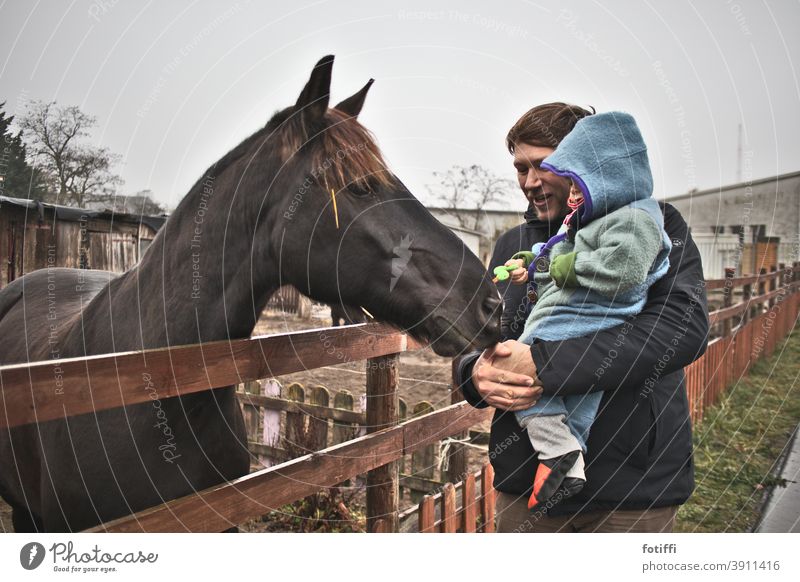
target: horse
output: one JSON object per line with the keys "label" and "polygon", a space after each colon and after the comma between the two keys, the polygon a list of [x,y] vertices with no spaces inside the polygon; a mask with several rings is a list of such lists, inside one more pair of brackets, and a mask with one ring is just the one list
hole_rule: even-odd
{"label": "horse", "polygon": [[[26,274],[0,290],[0,365],[249,337],[272,292],[287,283],[317,301],[362,306],[380,320],[392,323],[446,357],[491,345],[499,339],[499,295],[476,257],[416,199],[386,165],[373,136],[357,119],[372,81],[333,108],[329,106],[333,56],[326,56],[315,65],[295,104],[275,113],[266,124],[208,168],[178,205],[137,265],[123,274],[51,267]],[[0,494],[11,507],[15,531],[78,531],[247,474],[250,461],[242,413],[232,387],[161,400],[159,409],[145,403],[0,431]],[[3,390],[25,390],[25,386],[3,386]]]}

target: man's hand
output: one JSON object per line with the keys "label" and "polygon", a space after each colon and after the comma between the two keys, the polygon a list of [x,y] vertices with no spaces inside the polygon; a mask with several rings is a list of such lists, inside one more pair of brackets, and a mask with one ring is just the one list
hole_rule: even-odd
{"label": "man's hand", "polygon": [[498,348],[502,348],[503,356],[495,359],[495,366],[503,371],[525,376],[535,379],[534,384],[541,384],[538,380],[536,367],[531,354],[530,346],[516,340],[508,340],[495,346],[496,354],[499,357]]}
{"label": "man's hand", "polygon": [[[530,348],[524,344],[511,340],[486,349],[475,363],[472,374],[473,383],[482,398],[488,405],[499,409],[511,411],[525,410],[536,403],[542,395],[542,389],[536,378],[536,370],[530,352]],[[525,357],[520,346],[527,352],[527,364],[524,360]]]}

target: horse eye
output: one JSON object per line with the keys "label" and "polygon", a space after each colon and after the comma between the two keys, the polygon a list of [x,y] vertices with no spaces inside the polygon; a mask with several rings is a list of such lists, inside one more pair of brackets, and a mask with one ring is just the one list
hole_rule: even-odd
{"label": "horse eye", "polygon": [[348,191],[354,196],[358,198],[366,198],[372,196],[372,192],[369,188],[356,183],[355,183],[348,186]]}

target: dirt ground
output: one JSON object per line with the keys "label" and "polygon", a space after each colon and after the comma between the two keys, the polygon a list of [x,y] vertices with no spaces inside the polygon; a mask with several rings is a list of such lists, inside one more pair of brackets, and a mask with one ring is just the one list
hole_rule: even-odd
{"label": "dirt ground", "polygon": [[[407,403],[410,410],[418,402],[426,400],[437,409],[450,405],[451,359],[439,357],[428,348],[419,351],[402,354],[400,358],[400,377],[399,394]],[[333,393],[344,389],[350,391],[356,399],[365,393],[365,361],[359,361],[283,376],[277,379],[285,386],[292,382],[298,382],[306,386],[323,385]],[[272,334],[331,326],[330,313],[326,308],[314,306],[310,320],[301,320],[297,317],[276,312],[268,312],[263,315],[252,335]],[[12,532],[10,508],[0,500],[0,532]],[[468,448],[468,463],[470,470],[477,471],[486,458],[485,452]],[[275,530],[267,523],[255,521],[244,525],[243,530],[248,531]],[[401,509],[413,504],[407,492],[401,499]],[[351,501],[357,506],[364,501],[362,492],[357,492]],[[488,426],[482,426],[480,430],[488,430]]]}

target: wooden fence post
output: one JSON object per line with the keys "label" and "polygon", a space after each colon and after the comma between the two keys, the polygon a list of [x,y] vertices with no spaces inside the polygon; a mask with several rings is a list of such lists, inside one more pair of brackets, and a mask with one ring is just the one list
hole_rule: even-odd
{"label": "wooden fence post", "polygon": [[[285,432],[286,448],[293,457],[304,453],[306,449],[306,433],[304,424],[305,414],[298,412],[286,412],[286,428]],[[284,399],[299,402],[304,402],[305,398],[305,392],[304,387],[299,383],[295,382],[286,387]]]}
{"label": "wooden fence post", "polygon": [[420,503],[418,514],[418,531],[421,533],[435,533],[434,525],[435,519],[435,509],[433,496],[425,495]]}
{"label": "wooden fence post", "polygon": [[[446,475],[444,480],[455,483],[466,478],[467,466],[467,449],[463,444],[455,442],[451,442],[447,461],[447,468]],[[451,404],[456,404],[464,399],[458,384],[458,378],[457,371],[460,358],[455,358],[452,362]],[[449,438],[462,440],[468,437],[468,431],[464,431]]]}
{"label": "wooden fence post", "polygon": [[493,487],[494,472],[491,464],[487,463],[483,467],[481,473],[481,496],[480,501],[481,507],[482,529],[484,533],[493,533],[495,530],[495,493]]}
{"label": "wooden fence post", "polygon": [[[259,407],[248,402],[243,402],[244,417],[248,441],[255,441],[259,432]],[[251,394],[259,395],[261,386],[257,380],[244,383],[244,393]]]}
{"label": "wooden fence post", "polygon": [[[266,445],[272,447],[279,447],[280,443],[280,427],[281,415],[280,411],[268,408],[264,408],[263,417],[263,425],[262,442]],[[263,383],[262,391],[265,396],[276,397],[280,396],[281,385],[275,379],[266,379]],[[279,459],[274,460],[261,455],[260,459],[265,468],[281,462]]]}
{"label": "wooden fence post", "polygon": [[[308,446],[312,451],[321,450],[327,447],[328,435],[328,418],[318,418],[311,414],[308,420]],[[311,388],[310,403],[321,406],[328,407],[330,403],[330,392],[323,386],[319,385]]]}
{"label": "wooden fence post", "polygon": [[462,487],[462,510],[463,516],[462,531],[465,533],[474,533],[476,530],[476,523],[478,499],[476,499],[476,488],[474,475],[470,473],[465,476]]}
{"label": "wooden fence post", "polygon": [[[758,289],[758,295],[760,296],[766,294],[766,282],[765,277],[767,273],[766,269],[762,267],[759,272]],[[763,302],[758,305],[759,308],[757,313],[762,313],[766,310]]]}
{"label": "wooden fence post", "polygon": [[[357,428],[351,423],[334,420],[332,434],[332,444],[338,444],[352,439],[356,437]],[[354,406],[354,399],[352,394],[346,390],[341,390],[336,393],[334,397],[334,407],[340,409],[353,410]]]}
{"label": "wooden fence post", "polygon": [[[408,410],[408,406],[406,402],[403,398],[398,398],[398,422],[403,423],[407,418]],[[404,455],[398,462],[398,470],[400,476],[406,473],[406,456]],[[401,487],[400,492],[401,498],[403,494],[403,490]]]}
{"label": "wooden fence post", "polygon": [[[334,420],[332,431],[332,444],[335,445],[354,439],[358,431],[358,427],[352,423],[345,422]],[[333,403],[335,408],[350,410],[354,410],[354,397],[348,390],[342,390],[336,392]],[[339,485],[349,487],[351,483],[349,478]]]}
{"label": "wooden fence post", "polygon": [[[428,480],[433,480],[435,473],[435,455],[436,457],[435,445],[431,444],[413,452],[411,458],[411,469],[410,474]],[[419,417],[434,411],[433,405],[427,401],[421,401],[414,406],[413,410],[412,417]],[[411,490],[411,498],[414,503],[418,503],[423,496],[422,492]]]}
{"label": "wooden fence post", "polygon": [[305,320],[311,320],[312,305],[311,300],[303,295],[298,293],[297,306],[297,310],[296,312],[299,318]]}
{"label": "wooden fence post", "polygon": [[456,496],[454,484],[448,482],[444,484],[441,497],[441,511],[442,533],[455,533],[458,527],[458,523],[456,511]]}
{"label": "wooden fence post", "polygon": [[[732,306],[733,292],[733,279],[735,275],[735,269],[729,267],[725,269],[725,280],[723,304],[724,307],[728,307]],[[722,330],[723,330],[722,336],[727,337],[731,335],[732,318],[728,317],[723,322]]]}
{"label": "wooden fence post", "polygon": [[[398,353],[367,359],[366,372],[367,407],[366,414],[368,434],[397,424],[398,402],[398,386],[399,374],[398,369],[399,357]],[[399,486],[398,463],[394,461],[368,472],[366,497],[367,511],[367,531],[375,533],[378,520],[385,520],[389,532],[396,532],[398,528],[398,514]]]}
{"label": "wooden fence post", "polygon": [[742,302],[745,304],[746,308],[743,312],[741,317],[740,326],[741,327],[749,321],[752,316],[751,313],[752,309],[749,305],[752,297],[752,285],[748,283],[743,286],[743,295]]}
{"label": "wooden fence post", "polygon": [[[776,266],[772,265],[770,269],[771,273],[776,276],[771,279],[769,287],[770,291],[775,291],[778,286],[778,280],[779,278],[776,272]],[[769,308],[772,308],[775,304],[775,299],[774,297],[769,300]]]}

